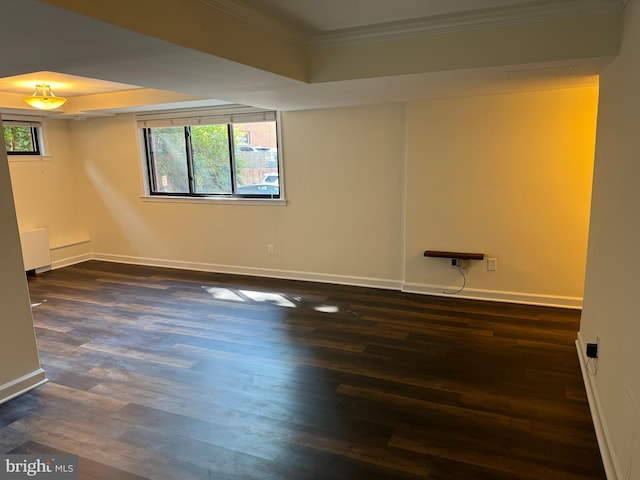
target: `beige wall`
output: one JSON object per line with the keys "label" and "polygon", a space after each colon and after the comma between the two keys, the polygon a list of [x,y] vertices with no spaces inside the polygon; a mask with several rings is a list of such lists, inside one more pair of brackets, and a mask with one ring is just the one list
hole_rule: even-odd
{"label": "beige wall", "polygon": [[290,206],[284,228],[280,235],[293,269],[374,278],[399,282],[402,274],[403,217],[402,212],[402,194],[404,178],[405,110],[404,105],[384,105],[371,107],[336,109],[289,113],[285,116],[284,135],[286,184]]}
{"label": "beige wall", "polygon": [[472,262],[468,271],[467,289],[462,294],[482,298],[501,298],[508,300],[579,305],[582,294],[586,253],[597,100],[597,87],[591,87],[518,94],[432,100],[410,103],[408,113],[406,282],[408,290],[438,293],[446,286],[462,285],[460,274],[445,259],[423,258],[424,249],[483,253],[497,259],[498,271],[488,272],[484,262]]}
{"label": "beige wall", "polygon": [[86,256],[90,251],[89,236],[79,221],[78,208],[81,199],[78,195],[76,170],[72,144],[69,132],[71,122],[59,120],[44,120],[43,128],[47,156],[41,158],[10,156],[9,166],[14,193],[15,206],[20,230],[27,230],[35,228],[47,228],[54,266],[61,260],[63,265],[66,259],[77,255]]}
{"label": "beige wall", "polygon": [[23,264],[15,210],[4,142],[0,146],[0,226],[0,266],[0,329],[0,403],[20,392],[36,385],[44,379],[44,373],[40,369],[31,314],[29,294]]}
{"label": "beige wall", "polygon": [[[82,209],[81,218],[91,237],[94,251],[106,258],[126,260],[143,258],[152,263],[178,262],[182,266],[275,275],[299,278],[331,276],[331,280],[399,287],[402,267],[402,206],[404,131],[405,110],[403,105],[378,106],[305,112],[285,113],[283,118],[287,205],[255,205],[203,204],[143,201],[138,134],[132,116],[93,119],[72,124],[73,141],[77,154]],[[274,245],[275,255],[266,254],[269,242]]]}
{"label": "beige wall", "polygon": [[609,464],[610,478],[640,480],[640,375],[637,370],[640,363],[640,322],[638,318],[638,295],[640,260],[636,252],[640,243],[640,189],[638,185],[640,177],[640,137],[639,133],[640,117],[640,63],[637,52],[640,47],[640,2],[632,0],[626,10],[626,22],[621,55],[602,75],[593,188],[593,199],[585,291],[585,302],[579,337],[579,351],[584,360],[585,343],[599,341],[599,358],[589,366],[594,374],[585,376],[587,386],[593,394],[594,417],[605,461]]}
{"label": "beige wall", "polygon": [[[287,205],[245,205],[144,200],[138,132],[132,115],[97,118],[79,122],[50,122],[49,135],[54,159],[31,164],[11,163],[20,223],[50,228],[53,243],[90,238],[92,244],[85,246],[101,259],[396,288],[414,292],[440,294],[443,289],[460,285],[459,274],[444,260],[423,258],[424,249],[482,252],[498,259],[498,272],[487,272],[484,262],[471,264],[467,288],[460,296],[574,306],[581,305],[588,223],[597,95],[597,87],[517,94],[445,99],[396,104],[283,113],[283,130]],[[274,244],[275,255],[267,254],[267,244]],[[39,189],[31,189],[34,177]]]}

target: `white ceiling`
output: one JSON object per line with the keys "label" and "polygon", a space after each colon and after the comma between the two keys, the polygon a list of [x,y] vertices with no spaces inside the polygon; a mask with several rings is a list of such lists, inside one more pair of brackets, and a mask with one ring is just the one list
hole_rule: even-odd
{"label": "white ceiling", "polygon": [[[610,59],[577,59],[573,62],[545,62],[496,68],[485,68],[412,74],[309,84],[134,32],[34,0],[0,0],[0,106],[4,112],[21,108],[21,97],[32,93],[35,83],[50,83],[58,96],[74,97],[57,115],[81,116],[194,105],[238,103],[283,110],[289,110],[402,101],[443,96],[485,94],[522,90],[593,84],[598,80],[595,76]],[[452,19],[464,15],[486,19],[486,12],[499,13],[502,22],[554,14],[565,15],[621,9],[627,0],[174,0],[199,2],[233,10],[255,21],[269,17],[290,27],[311,41],[328,33],[340,32],[332,41],[341,41],[355,31],[368,33],[370,27],[393,25],[396,32],[407,22],[425,21],[444,25]],[[124,93],[138,89],[138,97],[162,99],[115,107],[105,100],[105,94]],[[156,95],[142,95],[143,87]]]}

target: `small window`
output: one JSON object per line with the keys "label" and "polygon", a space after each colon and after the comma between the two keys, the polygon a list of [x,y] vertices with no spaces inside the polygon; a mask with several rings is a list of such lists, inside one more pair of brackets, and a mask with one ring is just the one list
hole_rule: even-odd
{"label": "small window", "polygon": [[[201,117],[164,117],[137,122],[142,128],[145,146],[148,187],[150,195],[231,198],[254,198],[281,199],[277,125],[275,112],[252,114],[208,115]],[[245,143],[250,139],[257,144]]]}
{"label": "small window", "polygon": [[3,123],[4,140],[8,155],[41,155],[41,151],[39,137],[40,128],[38,124],[25,122],[14,122],[6,119]]}

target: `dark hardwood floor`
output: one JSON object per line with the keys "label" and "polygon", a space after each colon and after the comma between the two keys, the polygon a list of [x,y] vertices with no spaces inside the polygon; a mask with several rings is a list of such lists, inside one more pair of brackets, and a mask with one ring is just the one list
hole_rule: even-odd
{"label": "dark hardwood floor", "polygon": [[328,480],[425,479],[444,480],[605,479],[574,346],[579,320],[578,311],[412,295],[392,291],[162,269],[91,261],[29,278],[41,362],[51,382],[0,407],[0,453],[68,453],[80,455],[80,479],[219,479]]}

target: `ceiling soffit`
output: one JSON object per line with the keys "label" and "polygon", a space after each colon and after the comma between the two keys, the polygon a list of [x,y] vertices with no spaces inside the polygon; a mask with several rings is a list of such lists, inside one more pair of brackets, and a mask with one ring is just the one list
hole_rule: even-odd
{"label": "ceiling soffit", "polygon": [[[160,2],[156,0],[110,0],[106,2],[95,0],[88,1],[70,0],[24,0],[26,4],[44,4],[55,7],[54,14],[68,19],[70,28],[88,23],[80,17],[61,13],[66,12],[80,15],[120,29],[142,35],[159,50],[163,48],[161,43],[149,41],[153,39],[166,43],[166,48],[178,47],[205,54],[209,56],[227,60],[300,81],[307,81],[307,50],[291,42],[257,27],[245,18],[230,14],[197,0],[168,1]],[[7,2],[19,4],[10,7],[20,11],[22,2]]]}
{"label": "ceiling soffit", "polygon": [[480,29],[469,29],[432,35],[413,36],[381,42],[311,49],[309,56],[309,78],[312,83],[442,71],[458,71],[475,68],[500,67],[511,65],[533,65],[548,62],[571,62],[592,58],[615,57],[619,52],[622,15],[586,15],[519,24],[511,24]]}
{"label": "ceiling soffit", "polygon": [[[310,48],[313,39],[331,32],[309,34],[284,23],[282,19],[242,8],[239,0],[185,0],[180,22],[172,22],[173,10],[155,9],[153,20],[138,27],[136,10],[120,16],[115,5],[123,5],[129,0],[112,0],[108,3],[73,0],[25,0],[9,3],[12,13],[38,8],[58,19],[50,25],[68,25],[68,35],[55,35],[60,30],[45,24],[31,28],[31,23],[7,22],[3,35],[8,43],[15,38],[46,38],[58,55],[41,58],[30,42],[17,42],[18,48],[8,50],[2,54],[5,76],[44,69],[183,94],[191,103],[211,101],[240,103],[281,110],[292,110],[399,101],[457,95],[492,94],[502,91],[551,88],[584,84],[584,79],[598,74],[618,53],[623,0],[536,0],[523,3],[554,4],[556,19],[534,22],[520,17],[522,23],[489,27],[486,17],[483,24],[444,33],[407,35],[396,41],[370,41],[336,47]],[[115,113],[136,108],[123,93],[114,103],[102,95],[88,95],[69,100],[69,114],[82,114],[96,110]],[[225,57],[205,50],[211,40],[212,18],[233,29],[217,46],[241,44],[263,63],[229,53]],[[277,57],[289,68],[293,62],[304,73],[302,82],[288,71],[264,70],[262,64],[274,64],[269,50],[288,46],[299,52],[297,57]],[[203,47],[179,45],[163,35],[168,32],[194,39],[190,27],[194,13],[200,15],[201,35],[209,39]],[[374,25],[363,29],[372,33],[412,22],[407,21]],[[534,68],[540,77],[532,84],[522,73],[507,76],[508,71],[529,71]],[[143,108],[148,109],[153,102],[171,103],[172,99],[155,95]],[[582,15],[570,17],[568,6],[580,3]],[[149,7],[155,0],[135,0],[136,8]],[[270,37],[271,42],[264,46],[254,38]],[[156,37],[144,32],[151,26],[157,26]],[[519,42],[506,30],[518,31]],[[549,24],[555,24],[555,34],[549,32]],[[253,37],[247,38],[240,33],[251,31]],[[348,32],[362,34],[359,26]],[[15,92],[16,104],[20,105],[20,95]],[[89,57],[83,51],[100,52]],[[84,12],[91,5],[99,10]],[[244,42],[234,42],[232,38],[244,38]],[[550,68],[561,73],[549,75]],[[614,11],[615,15],[595,14]],[[427,19],[415,19],[423,25]],[[306,48],[296,47],[302,41]],[[20,20],[24,15],[11,15]]]}
{"label": "ceiling soffit", "polygon": [[[276,16],[277,9],[259,10],[276,4],[276,0],[261,0],[253,9],[247,0],[191,0],[179,3],[169,2],[161,8],[152,8],[155,0],[137,0],[134,8],[124,8],[129,0],[111,0],[108,5],[102,2],[79,2],[75,0],[39,0],[45,3],[68,9],[113,25],[217,58],[307,84],[409,74],[522,64],[528,64],[614,56],[618,54],[621,28],[621,12],[627,0],[506,0],[507,6],[478,9],[326,32],[301,31],[299,22]],[[155,81],[151,86],[139,80],[126,82],[167,90],[178,90]],[[376,4],[389,6],[388,0],[370,0],[373,8]],[[203,92],[190,89],[180,91],[200,96]],[[148,18],[143,13],[151,7],[154,14]],[[371,21],[385,17],[382,10]],[[345,1],[345,10],[356,4]],[[288,5],[292,0],[281,0],[279,4]],[[314,13],[303,9],[304,16]]]}

